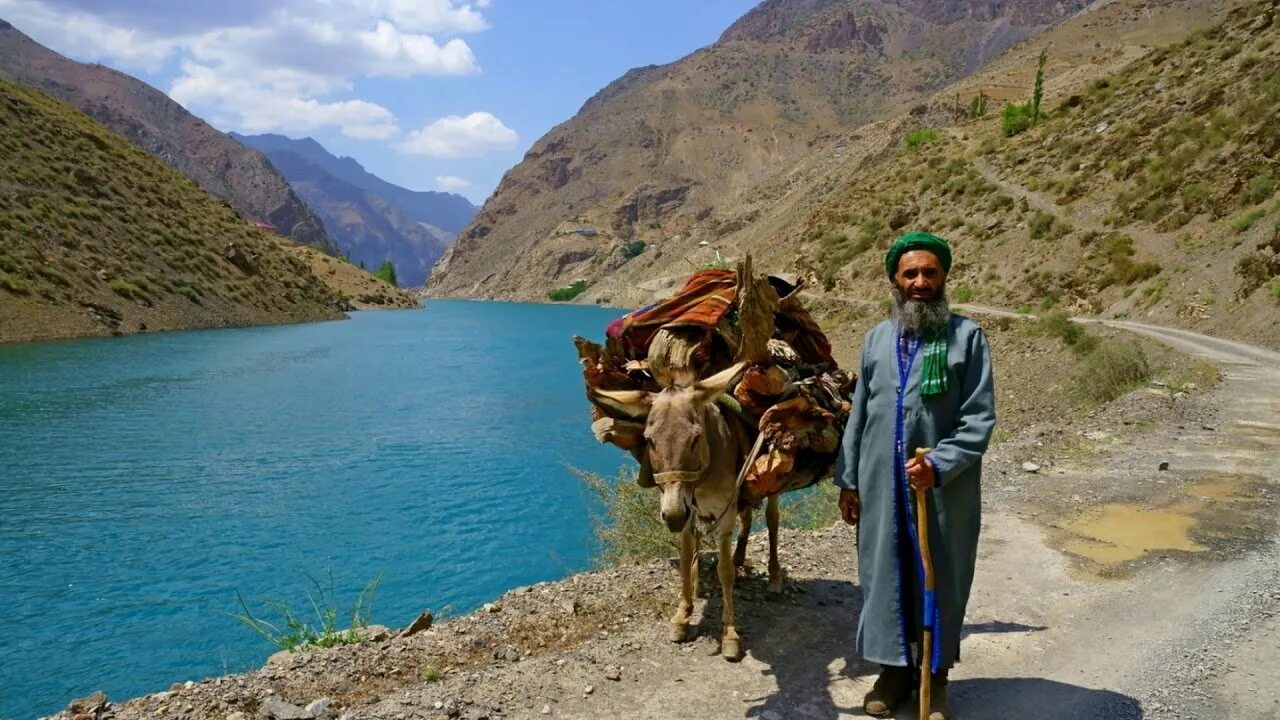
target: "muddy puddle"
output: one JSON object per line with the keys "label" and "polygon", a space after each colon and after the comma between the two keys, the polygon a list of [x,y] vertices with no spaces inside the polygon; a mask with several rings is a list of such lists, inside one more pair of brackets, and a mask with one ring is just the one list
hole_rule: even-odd
{"label": "muddy puddle", "polygon": [[1073,536],[1064,546],[1068,552],[1104,565],[1118,564],[1137,559],[1150,552],[1176,550],[1200,553],[1208,548],[1191,539],[1187,534],[1197,523],[1194,513],[1197,508],[1192,505],[1156,510],[1118,504],[1104,506],[1101,511],[1064,525],[1064,529]]}
{"label": "muddy puddle", "polygon": [[1102,575],[1114,575],[1121,565],[1155,554],[1171,552],[1201,553],[1211,549],[1205,543],[1222,534],[1217,527],[1225,523],[1235,526],[1249,506],[1248,500],[1257,498],[1249,489],[1256,480],[1237,475],[1214,473],[1177,488],[1175,496],[1166,498],[1169,505],[1157,508],[1134,504],[1114,503],[1099,507],[1061,525],[1060,548],[1084,560]]}

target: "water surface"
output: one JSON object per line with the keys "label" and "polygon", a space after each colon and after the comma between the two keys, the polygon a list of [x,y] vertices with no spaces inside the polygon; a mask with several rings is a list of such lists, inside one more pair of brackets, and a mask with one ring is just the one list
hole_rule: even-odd
{"label": "water surface", "polygon": [[423,609],[466,611],[511,587],[564,576],[587,566],[591,544],[586,499],[566,464],[612,474],[623,454],[594,442],[571,335],[599,336],[618,311],[586,307],[439,301],[420,311],[356,313],[349,321],[278,327],[174,333],[0,347],[0,604],[7,622],[0,643],[0,717],[24,718],[58,711],[71,699],[102,688],[113,701],[166,688],[172,683],[256,667],[274,648],[222,612],[235,610],[237,588],[258,608],[263,597],[302,601],[309,573],[326,581],[331,571],[344,605],[374,576],[384,577],[373,610],[373,621],[402,626]]}

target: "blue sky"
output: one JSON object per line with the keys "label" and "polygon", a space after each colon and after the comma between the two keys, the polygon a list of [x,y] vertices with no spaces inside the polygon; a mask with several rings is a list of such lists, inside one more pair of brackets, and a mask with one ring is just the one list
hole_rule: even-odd
{"label": "blue sky", "polygon": [[336,154],[352,156],[384,179],[415,189],[458,191],[479,205],[537,138],[574,114],[593,93],[632,67],[672,61],[714,41],[724,29],[759,0],[224,0],[214,3],[189,0],[0,0],[0,16],[51,49],[79,60],[101,62],[146,80],[222,130],[314,137]]}

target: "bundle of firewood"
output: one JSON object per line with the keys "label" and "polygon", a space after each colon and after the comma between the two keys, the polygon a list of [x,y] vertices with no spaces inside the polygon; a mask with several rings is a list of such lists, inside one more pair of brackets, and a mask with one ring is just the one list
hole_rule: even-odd
{"label": "bundle of firewood", "polygon": [[[725,414],[753,443],[760,434],[764,436],[747,472],[743,490],[744,502],[756,503],[770,495],[808,486],[831,473],[849,410],[849,396],[855,379],[837,367],[827,339],[800,301],[801,279],[787,276],[755,276],[749,256],[736,270],[707,270],[695,273],[675,296],[629,313],[609,326],[603,346],[575,336],[589,398],[591,389],[659,392],[665,387],[686,385],[743,361],[748,364],[736,385],[718,399]],[[597,438],[633,453],[641,465],[640,483],[649,484],[643,438],[644,418],[626,416],[618,407],[592,401],[593,430]]]}

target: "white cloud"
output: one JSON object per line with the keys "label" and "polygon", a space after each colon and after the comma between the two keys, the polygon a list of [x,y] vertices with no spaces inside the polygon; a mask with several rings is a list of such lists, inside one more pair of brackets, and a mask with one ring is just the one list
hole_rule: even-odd
{"label": "white cloud", "polygon": [[465,116],[448,116],[435,121],[420,130],[410,132],[399,146],[405,152],[445,158],[479,157],[494,152],[512,149],[518,144],[518,134],[505,125],[495,116],[487,112],[475,112]]}
{"label": "white cloud", "polygon": [[359,138],[388,139],[400,133],[393,114],[385,107],[362,100],[347,100],[324,102],[312,98],[300,97],[298,93],[279,93],[278,88],[292,84],[299,88],[306,84],[286,78],[279,83],[261,83],[259,78],[227,76],[212,69],[192,62],[183,64],[183,76],[175,82],[170,94],[176,101],[189,106],[206,106],[220,109],[214,117],[214,122],[229,122],[248,132],[284,131],[289,132],[305,132],[328,126],[337,126],[347,135]]}
{"label": "white cloud", "polygon": [[443,0],[383,0],[372,4],[383,5],[386,16],[397,24],[409,30],[432,33],[453,32],[476,32],[488,29],[488,24],[477,8],[484,8],[488,6],[488,0],[478,0],[472,3]]}
{"label": "white cloud", "polygon": [[187,34],[164,36],[159,31],[134,29],[155,26],[139,16],[145,9],[120,6],[109,16],[51,7],[52,0],[0,0],[0,14],[39,40],[82,59],[104,60],[128,68],[157,70],[176,57],[181,71],[171,84],[170,95],[196,113],[209,116],[216,124],[252,132],[267,130],[305,132],[324,127],[337,127],[349,137],[388,140],[401,134],[394,115],[383,106],[361,99],[333,97],[351,92],[355,78],[476,74],[481,70],[471,49],[462,38],[433,37],[483,31],[489,27],[482,12],[488,0],[278,0],[270,9],[259,7],[254,22],[224,17],[220,23],[210,20]]}
{"label": "white cloud", "polygon": [[170,58],[181,43],[181,38],[156,37],[134,29],[117,27],[89,13],[60,11],[47,6],[38,0],[0,0],[0,15],[40,43],[57,48],[72,49],[80,57],[90,60],[111,60],[125,68],[153,71],[158,69]]}
{"label": "white cloud", "polygon": [[436,185],[438,189],[445,192],[460,193],[472,187],[473,183],[463,178],[452,176],[436,176]]}

